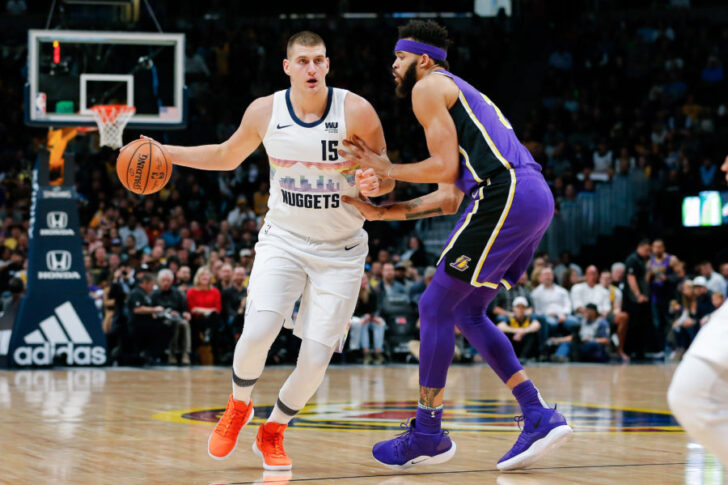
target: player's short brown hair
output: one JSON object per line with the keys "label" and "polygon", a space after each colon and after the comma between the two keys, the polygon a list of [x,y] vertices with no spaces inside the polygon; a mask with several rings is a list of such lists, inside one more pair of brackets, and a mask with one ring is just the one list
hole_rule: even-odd
{"label": "player's short brown hair", "polygon": [[310,31],[302,31],[292,35],[289,39],[287,44],[286,53],[287,57],[290,57],[291,50],[295,44],[298,44],[309,47],[323,45],[324,49],[326,48],[325,42],[322,37],[315,33]]}

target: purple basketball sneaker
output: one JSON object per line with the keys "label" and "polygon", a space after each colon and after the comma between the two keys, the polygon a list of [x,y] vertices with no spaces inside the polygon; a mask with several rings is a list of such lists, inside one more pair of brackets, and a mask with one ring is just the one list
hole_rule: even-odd
{"label": "purple basketball sneaker", "polygon": [[416,465],[423,465],[438,464],[446,462],[454,456],[456,449],[456,445],[449,437],[447,431],[443,430],[436,434],[429,434],[417,432],[415,428],[415,419],[411,419],[408,423],[402,423],[401,426],[405,431],[392,440],[383,441],[375,444],[372,450],[373,457],[381,463],[393,469],[404,470]]}
{"label": "purple basketball sneaker", "polygon": [[573,432],[572,428],[568,425],[564,416],[554,409],[539,407],[528,407],[523,409],[524,415],[515,417],[516,423],[524,422],[523,429],[516,442],[509,452],[500,459],[496,468],[501,471],[514,470],[524,468],[534,463],[547,453],[561,446],[570,436]]}

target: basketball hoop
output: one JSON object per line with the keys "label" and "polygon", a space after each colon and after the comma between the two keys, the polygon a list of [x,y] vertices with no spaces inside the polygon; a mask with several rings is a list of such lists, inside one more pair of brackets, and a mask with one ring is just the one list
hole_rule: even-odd
{"label": "basketball hoop", "polygon": [[112,148],[119,148],[123,145],[122,136],[125,127],[130,119],[134,114],[136,110],[134,106],[120,105],[96,105],[91,108],[100,133],[100,146],[108,146]]}

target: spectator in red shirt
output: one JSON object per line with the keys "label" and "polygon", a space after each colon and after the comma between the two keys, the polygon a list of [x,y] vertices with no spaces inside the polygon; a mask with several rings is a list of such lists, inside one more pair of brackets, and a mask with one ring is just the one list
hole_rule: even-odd
{"label": "spectator in red shirt", "polygon": [[191,326],[193,339],[193,347],[197,348],[202,345],[212,346],[213,356],[217,355],[220,342],[216,334],[223,325],[221,317],[221,295],[218,289],[212,286],[212,275],[210,269],[206,266],[202,266],[197,271],[193,280],[193,286],[187,290],[187,300],[188,308],[192,316]]}

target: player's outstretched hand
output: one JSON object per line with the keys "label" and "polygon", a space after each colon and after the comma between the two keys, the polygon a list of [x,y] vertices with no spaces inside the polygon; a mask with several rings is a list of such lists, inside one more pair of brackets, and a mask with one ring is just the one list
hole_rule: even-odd
{"label": "player's outstretched hand", "polygon": [[379,183],[379,179],[375,174],[373,169],[365,169],[367,170],[357,169],[355,173],[355,177],[356,185],[359,189],[360,193],[368,197],[372,197],[377,196],[380,188]]}
{"label": "player's outstretched hand", "polygon": [[355,135],[351,139],[343,140],[343,148],[339,149],[339,156],[349,161],[358,163],[362,169],[373,169],[375,174],[381,179],[389,178],[389,174],[392,164],[388,158],[384,149],[381,153],[374,152],[365,142],[366,141]]}
{"label": "player's outstretched hand", "polygon": [[341,196],[344,202],[354,206],[362,215],[366,219],[372,221],[384,219],[383,218],[386,209],[383,207],[376,206],[367,200],[356,199],[346,196]]}

